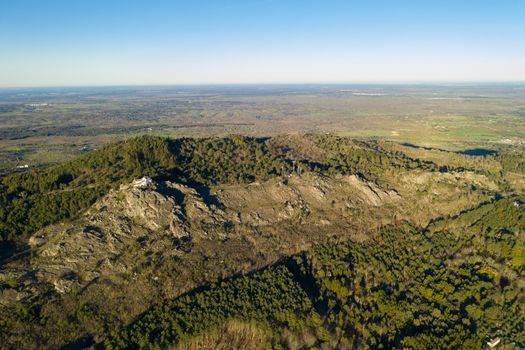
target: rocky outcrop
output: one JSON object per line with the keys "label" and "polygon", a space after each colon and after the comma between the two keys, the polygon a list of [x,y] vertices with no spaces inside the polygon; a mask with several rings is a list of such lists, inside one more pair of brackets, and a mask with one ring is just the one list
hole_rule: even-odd
{"label": "rocky outcrop", "polygon": [[398,200],[401,198],[397,192],[392,190],[385,190],[381,188],[374,183],[363,179],[356,175],[343,177],[345,181],[356,190],[356,192],[365,203],[375,206],[380,206],[384,203]]}
{"label": "rocky outcrop", "polygon": [[[237,273],[241,268],[246,271],[271,262],[286,254],[293,254],[331,238],[365,240],[376,232],[379,226],[402,220],[424,225],[433,217],[449,214],[487,199],[487,195],[470,190],[473,182],[490,189],[494,186],[478,176],[463,177],[459,174],[444,175],[437,173],[399,173],[391,182],[388,189],[356,175],[338,175],[330,177],[315,173],[295,174],[259,183],[223,185],[209,188],[170,182],[164,182],[142,187],[124,185],[105,196],[80,217],[69,222],[48,226],[30,237],[31,258],[7,264],[0,269],[0,281],[11,281],[15,287],[4,290],[0,302],[23,300],[43,291],[42,285],[50,286],[58,294],[92,285],[103,279],[117,286],[140,277],[146,286],[164,276],[164,284],[159,284],[157,292],[178,295],[179,291],[169,286],[175,285],[182,291],[203,281],[226,273]],[[166,281],[174,273],[178,273],[176,280]],[[419,198],[420,191],[425,191],[426,197]]]}
{"label": "rocky outcrop", "polygon": [[[184,210],[181,203],[177,203],[177,198],[182,198],[183,194],[180,190],[175,188],[169,183],[162,185],[163,193],[159,192],[157,187],[151,190],[132,187],[124,187],[116,194],[117,202],[122,205],[122,211],[125,216],[138,222],[148,229],[154,231],[161,230],[165,233],[170,234],[179,238],[189,234],[185,224],[185,219]],[[113,204],[114,198],[109,198],[109,202]],[[118,202],[119,196],[123,197],[122,202]]]}
{"label": "rocky outcrop", "polygon": [[[191,240],[193,235],[202,234],[199,225],[214,223],[224,220],[224,214],[215,206],[210,207],[194,188],[179,184],[167,182],[143,188],[129,184],[111,192],[97,203],[79,219],[70,223],[49,226],[33,235],[29,241],[33,256],[28,267],[33,273],[24,275],[34,283],[50,283],[58,293],[67,293],[73,288],[81,288],[101,276],[110,276],[116,274],[131,275],[136,265],[145,255],[160,254],[174,257],[180,254],[179,248],[180,240]],[[24,279],[25,277],[16,274],[13,278]]]}

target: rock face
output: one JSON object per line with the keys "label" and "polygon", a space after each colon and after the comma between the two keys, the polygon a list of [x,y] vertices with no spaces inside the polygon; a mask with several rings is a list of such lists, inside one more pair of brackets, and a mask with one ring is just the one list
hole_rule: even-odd
{"label": "rock face", "polygon": [[349,185],[355,188],[358,194],[362,199],[365,202],[374,206],[380,206],[385,203],[399,200],[401,198],[396,191],[391,190],[387,191],[382,189],[375,184],[371,182],[365,180],[356,175],[345,177],[345,178]]}
{"label": "rock face", "polygon": [[368,210],[401,201],[401,197],[393,190],[386,191],[373,183],[354,175],[331,178],[316,174],[309,173],[301,175],[294,175],[287,178],[263,183],[255,183],[241,187],[237,186],[235,189],[227,187],[224,188],[216,195],[226,208],[238,213],[241,223],[256,227],[274,225],[278,223],[292,222],[296,224],[301,224],[314,226],[325,226],[331,222],[335,222],[343,220],[349,208],[356,210]]}
{"label": "rock face", "polygon": [[198,223],[216,219],[214,211],[208,206],[194,189],[183,185],[167,182],[146,188],[141,188],[130,185],[123,185],[117,190],[111,192],[96,204],[78,220],[72,223],[49,226],[32,236],[29,243],[34,253],[34,257],[31,263],[36,281],[52,283],[56,291],[60,293],[68,292],[74,287],[83,287],[102,275],[121,274],[130,275],[138,260],[145,252],[149,255],[159,253],[174,257],[180,254],[177,246],[181,240],[192,240],[190,232],[198,235],[199,230],[192,230],[191,222]]}
{"label": "rock face", "polygon": [[181,203],[177,203],[177,198],[181,198],[185,195],[179,190],[184,188],[174,189],[171,183],[163,184],[163,193],[171,193],[171,196],[157,192],[157,187],[153,190],[143,189],[135,187],[131,188],[127,187],[121,188],[120,193],[124,197],[121,204],[125,216],[143,225],[148,229],[153,231],[162,230],[166,233],[171,234],[178,238],[189,235],[184,225],[185,217]]}
{"label": "rock face", "polygon": [[[347,176],[334,179],[314,174],[305,174],[274,180],[261,184],[223,186],[210,192],[209,188],[190,187],[179,183],[165,182],[139,188],[130,183],[112,191],[79,218],[72,222],[48,226],[31,237],[29,241],[32,257],[25,269],[31,272],[21,275],[13,270],[9,273],[16,279],[30,284],[49,283],[57,293],[66,293],[75,288],[80,289],[101,277],[119,276],[126,279],[132,278],[140,261],[147,260],[153,256],[160,256],[164,259],[180,258],[184,253],[181,249],[185,242],[200,240],[222,241],[236,232],[255,242],[261,238],[253,234],[261,229],[294,225],[304,226],[308,231],[316,227],[329,229],[341,222],[341,208],[361,208],[378,207],[401,198],[393,191],[384,191],[376,185],[356,176]],[[248,251],[247,255],[256,253]]]}
{"label": "rock face", "polygon": [[[465,209],[487,198],[470,191],[471,178],[448,178],[438,173],[412,177],[402,173],[389,184],[389,190],[356,175],[340,175],[329,177],[316,173],[303,173],[259,183],[227,185],[212,187],[193,187],[178,183],[166,182],[140,187],[129,184],[112,191],[75,220],[46,227],[30,237],[31,257],[22,261],[5,264],[0,270],[0,281],[11,281],[15,287],[2,291],[0,302],[4,304],[33,297],[52,290],[58,295],[66,295],[73,290],[100,292],[112,286],[111,292],[125,294],[138,286],[148,293],[149,303],[158,295],[173,297],[190,289],[215,279],[241,272],[247,272],[330,239],[365,240],[376,232],[377,227],[398,220],[414,221],[413,217],[425,224],[432,217],[451,214],[450,210]],[[426,201],[417,197],[418,191],[427,191]],[[476,183],[489,188],[493,184],[484,185],[481,178],[476,178]],[[143,301],[139,298],[134,305],[138,305]]]}

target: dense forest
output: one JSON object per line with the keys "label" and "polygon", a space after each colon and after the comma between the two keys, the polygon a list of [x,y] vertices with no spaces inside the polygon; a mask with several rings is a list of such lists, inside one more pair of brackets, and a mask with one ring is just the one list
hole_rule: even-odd
{"label": "dense forest", "polygon": [[[272,324],[268,346],[279,349],[283,344],[282,332],[301,335],[311,343],[300,345],[305,347],[379,349],[482,349],[485,340],[491,337],[501,337],[516,349],[525,347],[525,312],[523,308],[525,267],[524,236],[512,244],[520,249],[519,255],[500,256],[498,250],[486,249],[484,242],[477,242],[471,234],[463,236],[457,232],[437,231],[435,227],[422,231],[407,225],[401,227],[385,227],[378,238],[363,244],[351,242],[323,245],[260,272],[219,283],[206,290],[188,294],[168,303],[155,307],[130,326],[116,332],[100,346],[107,349],[144,348],[164,347],[214,327],[231,319]],[[494,212],[508,204],[505,200],[462,215],[460,222],[475,223],[472,234],[480,234],[493,224]],[[525,217],[515,212],[504,225],[501,220],[494,231],[524,232]],[[512,266],[512,270],[506,269],[507,263]]]}

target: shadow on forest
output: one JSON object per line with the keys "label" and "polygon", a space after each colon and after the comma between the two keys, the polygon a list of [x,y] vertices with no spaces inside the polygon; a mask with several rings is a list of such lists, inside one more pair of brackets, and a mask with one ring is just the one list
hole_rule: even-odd
{"label": "shadow on forest", "polygon": [[497,151],[491,149],[479,148],[468,149],[457,151],[452,151],[443,149],[421,146],[410,143],[403,143],[400,145],[407,147],[417,149],[431,150],[436,150],[444,152],[448,152],[472,156],[479,156],[492,155],[497,154]]}

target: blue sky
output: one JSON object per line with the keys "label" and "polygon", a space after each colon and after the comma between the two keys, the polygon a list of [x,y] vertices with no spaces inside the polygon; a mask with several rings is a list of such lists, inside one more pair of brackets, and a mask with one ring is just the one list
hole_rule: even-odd
{"label": "blue sky", "polygon": [[47,86],[82,85],[253,83],[357,82],[462,81],[525,81],[525,1],[519,0],[362,0],[358,1],[316,0],[215,0],[172,1],[96,0],[0,0],[0,86]]}

